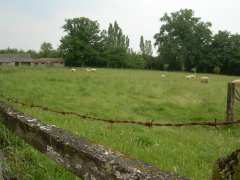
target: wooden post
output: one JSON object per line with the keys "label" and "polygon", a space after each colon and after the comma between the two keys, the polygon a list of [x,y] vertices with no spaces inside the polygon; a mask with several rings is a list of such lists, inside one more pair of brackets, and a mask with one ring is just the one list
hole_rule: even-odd
{"label": "wooden post", "polygon": [[229,82],[228,85],[227,100],[227,104],[226,115],[227,113],[226,121],[234,121],[234,106],[235,96],[236,82],[235,84],[233,80],[232,82]]}

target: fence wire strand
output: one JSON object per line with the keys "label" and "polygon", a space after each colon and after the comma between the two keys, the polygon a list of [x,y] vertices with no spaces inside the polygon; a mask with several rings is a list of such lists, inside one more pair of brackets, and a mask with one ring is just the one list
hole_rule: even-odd
{"label": "fence wire strand", "polygon": [[10,103],[18,104],[19,105],[30,108],[37,108],[43,111],[47,112],[54,113],[66,116],[74,116],[78,117],[82,119],[86,119],[92,121],[97,121],[110,124],[124,124],[135,125],[139,125],[147,127],[155,127],[153,126],[160,127],[180,127],[199,126],[208,126],[212,127],[223,126],[240,124],[240,120],[232,121],[218,121],[215,119],[212,121],[201,121],[182,123],[163,123],[155,122],[152,120],[148,121],[128,120],[119,120],[107,119],[96,117],[90,116],[82,113],[67,111],[63,111],[55,109],[50,108],[45,106],[37,105],[36,104],[23,102],[15,98],[4,96],[6,95],[0,94],[0,97],[4,99],[6,101]]}

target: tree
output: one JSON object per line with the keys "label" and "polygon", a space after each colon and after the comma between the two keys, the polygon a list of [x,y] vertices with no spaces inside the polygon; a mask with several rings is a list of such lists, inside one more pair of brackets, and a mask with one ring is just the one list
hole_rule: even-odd
{"label": "tree", "polygon": [[53,50],[52,44],[47,42],[43,42],[40,47],[40,49],[39,56],[45,58],[49,57],[49,55],[50,57]]}
{"label": "tree", "polygon": [[145,49],[144,38],[142,35],[140,38],[140,50],[142,55],[146,54],[145,53]]}
{"label": "tree", "polygon": [[130,43],[128,36],[124,35],[121,28],[119,26],[117,22],[115,20],[114,24],[110,23],[107,32],[106,30],[102,31],[101,35],[102,41],[102,48],[103,46],[102,54],[103,60],[104,58],[107,66],[108,67],[116,67],[114,68],[121,67],[126,67],[126,60],[128,59],[127,54],[128,56],[129,46],[129,41]]}
{"label": "tree", "polygon": [[68,34],[61,39],[61,43],[60,47],[67,66],[85,66],[85,65],[89,66],[98,64],[101,59],[99,55],[99,53],[101,45],[101,41],[99,25],[97,21],[93,21],[85,17],[81,17],[79,18],[67,19],[64,26],[63,27],[64,31]]}
{"label": "tree", "polygon": [[151,56],[152,56],[153,52],[152,48],[152,44],[150,40],[145,40],[144,42],[144,38],[142,35],[140,38],[140,50],[142,55]]}
{"label": "tree", "polygon": [[221,73],[228,74],[240,74],[240,35],[236,34],[231,34],[230,32],[226,31],[219,31],[218,33],[214,35],[212,43],[210,48],[211,66],[212,70],[217,67],[219,67],[221,71]]}
{"label": "tree", "polygon": [[154,68],[153,67],[153,58],[152,56],[153,52],[152,48],[152,44],[150,40],[145,40],[144,42],[144,38],[142,35],[140,38],[140,48],[141,54],[143,58],[145,61],[145,68],[150,69]]}
{"label": "tree", "polygon": [[200,18],[194,16],[194,12],[190,9],[180,9],[182,10],[169,14],[171,15],[166,14],[160,19],[163,24],[162,25],[159,33],[155,34],[155,44],[158,48],[159,57],[162,64],[169,64],[169,70],[181,70],[185,69],[190,71],[194,67],[203,71],[206,66],[206,53],[208,49],[211,42],[211,32],[210,28],[212,23],[206,22],[202,22]]}

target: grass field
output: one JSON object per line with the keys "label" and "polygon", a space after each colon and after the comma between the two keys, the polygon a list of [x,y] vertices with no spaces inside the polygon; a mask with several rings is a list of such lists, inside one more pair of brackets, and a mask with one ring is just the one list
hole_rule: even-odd
{"label": "grass field", "polygon": [[[230,80],[236,79],[239,77],[215,75],[208,75],[211,81],[207,84],[203,84],[196,80],[185,80],[186,73],[167,73],[165,78],[160,77],[163,72],[157,71],[129,70],[103,69],[98,69],[97,72],[87,72],[83,69],[79,69],[74,73],[66,68],[43,68],[4,68],[0,69],[0,92],[12,97],[17,98],[21,100],[62,110],[86,113],[94,116],[113,119],[142,120],[152,120],[162,122],[189,122],[203,120],[212,120],[217,119],[222,121],[225,117],[225,111],[227,84]],[[96,122],[87,122],[75,117],[64,117],[60,115],[49,113],[14,105],[18,109],[34,116],[45,122],[61,127],[77,135],[86,137],[94,142],[102,144],[136,158],[140,159],[158,166],[161,170],[173,171],[179,174],[198,180],[210,179],[213,165],[216,159],[240,147],[239,138],[240,132],[238,127],[213,128],[201,127],[175,128],[149,128],[137,126],[125,125],[114,125],[111,127],[105,124]]]}

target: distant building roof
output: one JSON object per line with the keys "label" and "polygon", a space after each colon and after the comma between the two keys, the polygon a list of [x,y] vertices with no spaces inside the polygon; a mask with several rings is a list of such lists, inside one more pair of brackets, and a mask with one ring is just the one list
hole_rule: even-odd
{"label": "distant building roof", "polygon": [[0,54],[0,63],[5,63],[20,62],[32,62],[33,60],[30,55],[31,54]]}

